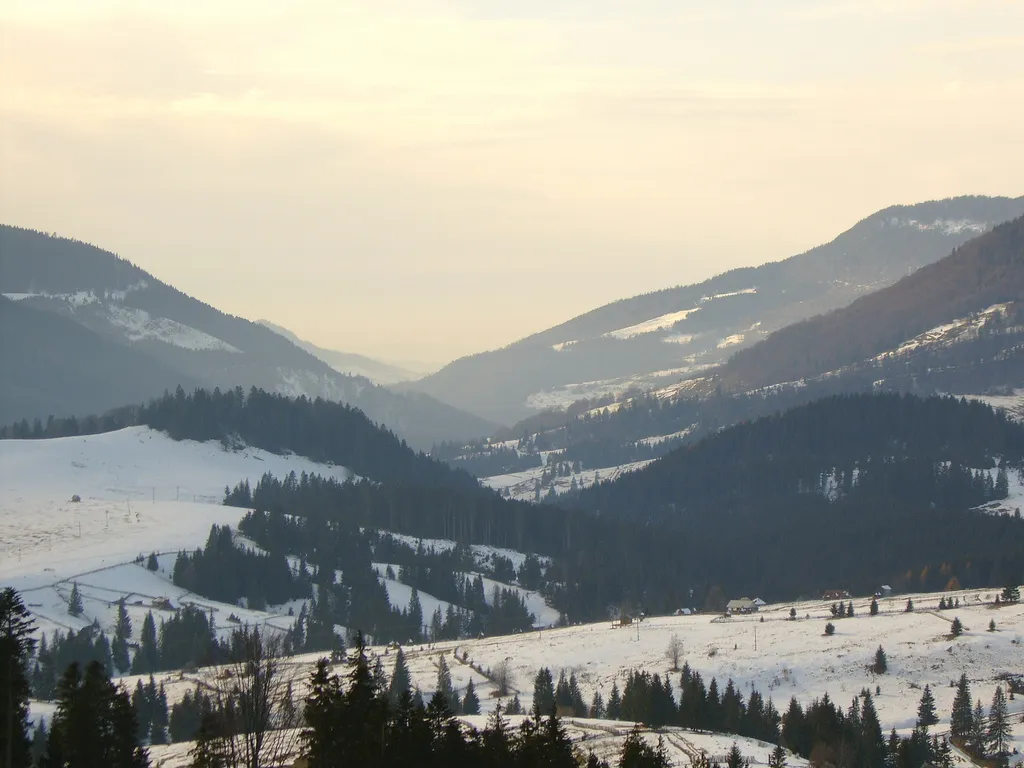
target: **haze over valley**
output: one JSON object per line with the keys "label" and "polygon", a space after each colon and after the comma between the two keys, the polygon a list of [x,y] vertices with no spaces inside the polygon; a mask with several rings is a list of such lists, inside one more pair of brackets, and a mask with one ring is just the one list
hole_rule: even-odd
{"label": "haze over valley", "polygon": [[1024,159],[1024,6],[991,0],[723,3],[341,2],[88,3],[16,1],[0,6],[4,75],[0,80],[0,731],[0,768],[398,768],[668,768],[892,768],[1024,766]]}

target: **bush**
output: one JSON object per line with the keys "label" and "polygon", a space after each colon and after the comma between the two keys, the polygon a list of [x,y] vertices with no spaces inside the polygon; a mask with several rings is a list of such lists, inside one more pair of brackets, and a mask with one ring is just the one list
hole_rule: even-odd
{"label": "bush", "polygon": [[825,626],[825,630],[824,632],[825,636],[830,636],[834,635],[835,631],[835,627],[832,622],[828,622]]}

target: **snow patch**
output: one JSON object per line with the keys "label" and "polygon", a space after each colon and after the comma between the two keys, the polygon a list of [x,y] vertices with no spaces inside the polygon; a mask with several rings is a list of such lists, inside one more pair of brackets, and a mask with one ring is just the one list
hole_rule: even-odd
{"label": "snow patch", "polygon": [[662,315],[646,321],[624,328],[605,333],[603,337],[625,340],[636,336],[670,328],[678,322],[685,319],[691,314],[700,310],[700,306]]}
{"label": "snow patch", "polygon": [[106,307],[110,323],[125,330],[126,337],[133,342],[154,340],[166,343],[176,347],[193,351],[221,351],[240,354],[241,350],[226,342],[199,330],[170,319],[152,316],[144,310],[114,305]]}
{"label": "snow patch", "polygon": [[741,333],[742,334],[733,334],[721,340],[717,345],[718,350],[741,344],[745,339],[745,335]]}

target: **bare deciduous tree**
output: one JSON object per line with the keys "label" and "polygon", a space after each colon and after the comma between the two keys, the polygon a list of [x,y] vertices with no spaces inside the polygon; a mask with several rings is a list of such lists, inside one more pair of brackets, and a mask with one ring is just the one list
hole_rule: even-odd
{"label": "bare deciduous tree", "polygon": [[232,641],[235,660],[221,668],[212,684],[214,706],[219,722],[219,740],[229,765],[247,768],[265,768],[282,764],[296,752],[301,715],[293,697],[293,677],[288,666],[282,664],[282,643],[278,637],[262,637],[257,630],[241,630]]}
{"label": "bare deciduous tree", "polygon": [[679,671],[679,663],[682,656],[684,648],[683,641],[679,638],[677,634],[673,634],[670,640],[665,653],[667,658],[672,665],[672,671]]}
{"label": "bare deciduous tree", "polygon": [[515,677],[509,659],[505,658],[498,663],[491,672],[491,680],[496,688],[495,692],[497,696],[502,697],[507,696],[515,686]]}

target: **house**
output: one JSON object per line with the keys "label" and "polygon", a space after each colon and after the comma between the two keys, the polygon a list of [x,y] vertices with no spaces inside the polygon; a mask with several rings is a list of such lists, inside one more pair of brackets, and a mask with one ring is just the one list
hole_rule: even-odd
{"label": "house", "polygon": [[758,597],[753,599],[754,608],[759,610],[761,607],[765,607],[767,605],[766,601],[762,600],[762,599]]}
{"label": "house", "polygon": [[754,601],[746,597],[731,600],[727,603],[726,612],[730,614],[745,614],[755,612],[759,609]]}
{"label": "house", "polygon": [[883,597],[890,597],[892,594],[892,587],[889,585],[882,585],[880,589],[881,595]]}

